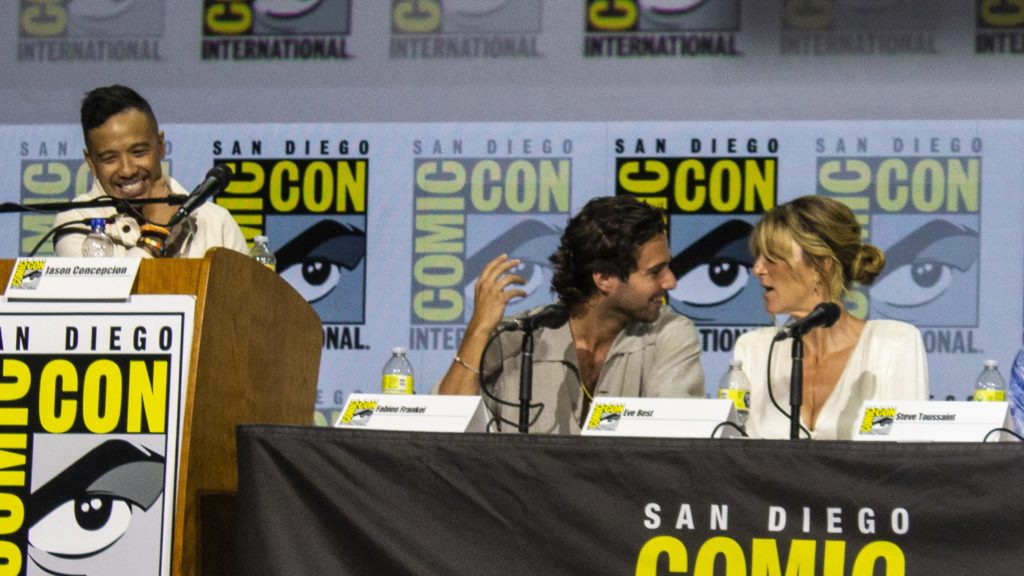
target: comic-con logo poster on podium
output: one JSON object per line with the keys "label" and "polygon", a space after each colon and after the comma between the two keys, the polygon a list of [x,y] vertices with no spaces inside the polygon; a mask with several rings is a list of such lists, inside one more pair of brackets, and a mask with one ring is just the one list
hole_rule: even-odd
{"label": "comic-con logo poster on podium", "polygon": [[107,575],[111,574],[170,575],[173,518],[177,483],[179,430],[192,336],[194,299],[182,296],[136,296],[131,303],[96,304],[74,303],[0,303],[0,573],[13,575],[52,574]]}

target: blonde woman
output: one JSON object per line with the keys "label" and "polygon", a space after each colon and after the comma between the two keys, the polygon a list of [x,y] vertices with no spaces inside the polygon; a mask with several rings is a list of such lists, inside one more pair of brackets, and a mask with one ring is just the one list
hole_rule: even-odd
{"label": "blonde woman", "polygon": [[[855,428],[857,413],[864,400],[927,400],[927,363],[921,335],[913,325],[893,320],[863,320],[853,317],[842,305],[842,296],[854,282],[869,286],[885,266],[885,255],[876,247],[861,241],[861,228],[851,210],[839,201],[821,196],[804,196],[779,206],[764,215],[751,233],[750,246],[755,259],[752,271],[763,288],[765,308],[772,315],[786,314],[793,321],[804,317],[823,301],[839,305],[840,317],[831,326],[815,328],[803,336],[803,390],[800,414],[801,436],[817,439],[851,439]],[[751,382],[751,408],[746,430],[754,438],[790,438],[789,410],[792,340],[788,338],[772,344],[778,331],[773,326],[752,331],[740,337],[734,351]],[[770,363],[771,382],[766,378]]]}

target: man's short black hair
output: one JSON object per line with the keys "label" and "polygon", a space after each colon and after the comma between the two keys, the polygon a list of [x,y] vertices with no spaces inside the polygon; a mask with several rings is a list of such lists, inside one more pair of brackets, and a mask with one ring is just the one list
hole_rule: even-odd
{"label": "man's short black hair", "polygon": [[138,110],[146,114],[153,123],[154,129],[158,130],[155,116],[149,103],[140,95],[132,89],[122,85],[110,85],[112,86],[99,87],[87,92],[81,104],[80,118],[84,136],[88,146],[88,132],[104,124],[110,117],[128,110]]}
{"label": "man's short black hair", "polygon": [[597,291],[592,275],[597,272],[613,275],[625,281],[636,268],[639,250],[641,246],[665,231],[664,217],[661,211],[630,196],[598,197],[587,203],[579,213],[571,219],[562,236],[560,247],[550,258],[554,268],[552,287],[564,304],[571,310],[575,310]]}

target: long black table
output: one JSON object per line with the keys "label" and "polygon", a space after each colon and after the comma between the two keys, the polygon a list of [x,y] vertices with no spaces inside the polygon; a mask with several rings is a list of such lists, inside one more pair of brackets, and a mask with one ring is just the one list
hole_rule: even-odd
{"label": "long black table", "polygon": [[1019,575],[1024,565],[1024,444],[914,444],[792,441],[598,438],[501,434],[437,434],[275,426],[239,426],[238,573],[250,575],[485,574],[578,575],[635,574],[855,576],[890,575]]}

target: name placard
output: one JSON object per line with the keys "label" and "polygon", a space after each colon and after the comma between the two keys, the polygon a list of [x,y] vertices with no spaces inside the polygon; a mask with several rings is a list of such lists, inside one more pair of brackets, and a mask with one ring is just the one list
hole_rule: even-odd
{"label": "name placard", "polygon": [[1009,426],[1007,402],[927,401],[903,401],[897,402],[865,401],[860,409],[857,428],[852,439],[866,441],[932,441],[977,442],[1003,440],[1009,441],[1011,437],[1000,432],[989,435],[993,430]]}
{"label": "name placard", "polygon": [[595,436],[634,436],[657,437],[702,438],[739,436],[739,432],[731,425],[719,426],[724,422],[737,423],[733,400],[724,399],[608,397],[599,397],[593,402],[580,434]]}
{"label": "name placard", "polygon": [[353,427],[382,430],[438,432],[485,432],[489,417],[480,396],[357,394],[350,394],[346,403],[334,423],[334,427]]}
{"label": "name placard", "polygon": [[127,301],[140,264],[140,258],[52,258],[19,258],[16,262],[6,288],[6,299],[11,300],[56,301]]}

